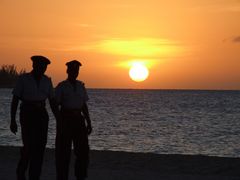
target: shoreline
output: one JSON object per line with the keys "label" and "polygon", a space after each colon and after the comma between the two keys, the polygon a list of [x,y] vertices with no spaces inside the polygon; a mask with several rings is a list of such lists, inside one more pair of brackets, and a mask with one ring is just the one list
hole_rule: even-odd
{"label": "shoreline", "polygon": [[[240,179],[240,158],[220,157],[197,155],[160,154],[144,153],[138,153],[114,151],[105,151],[91,150],[90,155],[89,176],[88,180],[106,179],[111,180],[122,180],[120,179],[129,180],[158,180],[156,179],[173,180],[177,179],[192,180],[208,179],[215,180],[223,180]],[[19,156],[19,148],[11,146],[0,146],[0,180],[9,180],[16,179],[15,172],[16,167]],[[54,149],[46,148],[42,172],[42,180],[51,180],[56,178],[54,159]],[[73,175],[73,168],[74,156],[72,152],[72,157],[70,167],[70,176],[69,180],[75,179]]]}

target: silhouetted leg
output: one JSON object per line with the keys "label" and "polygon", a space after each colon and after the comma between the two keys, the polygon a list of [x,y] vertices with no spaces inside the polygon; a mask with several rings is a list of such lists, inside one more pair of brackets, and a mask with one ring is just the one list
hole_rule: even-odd
{"label": "silhouetted leg", "polygon": [[39,149],[35,149],[32,155],[32,158],[30,162],[29,171],[29,180],[39,180],[41,172],[43,159],[45,147],[39,147]]}
{"label": "silhouetted leg", "polygon": [[57,176],[57,180],[67,180],[68,178],[69,167],[71,152],[71,138],[68,133],[64,132],[65,133],[57,133],[56,140],[56,150],[55,154],[56,158],[56,164]]}
{"label": "silhouetted leg", "polygon": [[17,174],[17,179],[20,180],[25,180],[25,174],[29,164],[29,139],[30,135],[29,134],[29,128],[28,117],[23,109],[21,109],[20,114],[21,133],[21,134],[23,145],[24,146],[20,148],[20,159],[18,163],[16,172]]}
{"label": "silhouetted leg", "polygon": [[41,172],[42,167],[43,159],[45,148],[47,141],[48,122],[48,117],[46,116],[39,119],[37,120],[40,122],[35,122],[35,126],[32,128],[31,135],[31,145],[30,150],[31,150],[30,154],[29,171],[29,180],[39,180]]}
{"label": "silhouetted leg", "polygon": [[88,136],[87,134],[85,125],[81,123],[80,127],[77,129],[75,129],[74,139],[73,140],[74,148],[74,152],[76,156],[75,167],[75,175],[77,178],[78,179],[84,179],[87,177],[87,173],[89,161],[89,151]]}
{"label": "silhouetted leg", "polygon": [[20,159],[18,163],[17,170],[16,169],[17,173],[17,180],[23,180],[27,179],[25,177],[25,173],[28,167],[29,159],[29,155],[28,150],[27,148],[23,146],[23,147],[20,148]]}

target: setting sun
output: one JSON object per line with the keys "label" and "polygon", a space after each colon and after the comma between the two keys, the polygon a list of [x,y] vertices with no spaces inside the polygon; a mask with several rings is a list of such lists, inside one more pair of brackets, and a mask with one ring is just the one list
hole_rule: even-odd
{"label": "setting sun", "polygon": [[149,74],[149,72],[146,66],[140,63],[135,63],[135,65],[134,63],[129,71],[129,75],[132,80],[137,82],[141,82],[147,79],[147,78]]}

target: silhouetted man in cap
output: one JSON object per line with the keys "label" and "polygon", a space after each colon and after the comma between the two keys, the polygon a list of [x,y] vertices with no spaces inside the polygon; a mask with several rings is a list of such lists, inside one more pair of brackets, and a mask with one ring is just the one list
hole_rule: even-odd
{"label": "silhouetted man in cap", "polygon": [[44,75],[45,72],[50,61],[46,57],[42,56],[31,56],[33,70],[20,76],[12,93],[13,95],[11,106],[11,120],[10,129],[15,135],[18,130],[16,119],[16,113],[19,102],[19,100],[21,101],[20,110],[20,119],[21,131],[23,146],[21,149],[21,156],[17,168],[17,180],[25,180],[25,173],[28,167],[29,169],[29,180],[39,180],[40,176],[43,159],[44,152],[47,141],[48,122],[49,118],[45,107],[45,103],[46,99],[49,99],[50,105],[55,116],[58,116],[58,109],[56,104],[54,101],[54,92],[51,80],[50,78]]}
{"label": "silhouetted man in cap", "polygon": [[75,156],[76,156],[75,167],[75,175],[78,180],[84,180],[87,176],[87,171],[89,160],[89,151],[88,136],[92,130],[87,104],[88,96],[83,82],[77,80],[81,63],[75,60],[66,63],[68,76],[67,80],[61,82],[57,85],[56,90],[56,99],[60,106],[61,120],[57,122],[56,150],[56,160],[57,176],[57,180],[68,180],[68,174],[72,143],[73,143]]}

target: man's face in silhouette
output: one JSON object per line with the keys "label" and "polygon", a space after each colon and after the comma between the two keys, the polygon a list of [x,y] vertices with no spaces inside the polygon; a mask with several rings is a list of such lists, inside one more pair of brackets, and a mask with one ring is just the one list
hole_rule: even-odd
{"label": "man's face in silhouette", "polygon": [[37,62],[33,62],[33,69],[34,73],[38,76],[40,76],[44,75],[44,74],[47,69],[47,64],[45,63]]}
{"label": "man's face in silhouette", "polygon": [[79,74],[79,66],[72,66],[74,67],[69,66],[67,69],[68,78],[72,80],[76,80]]}

